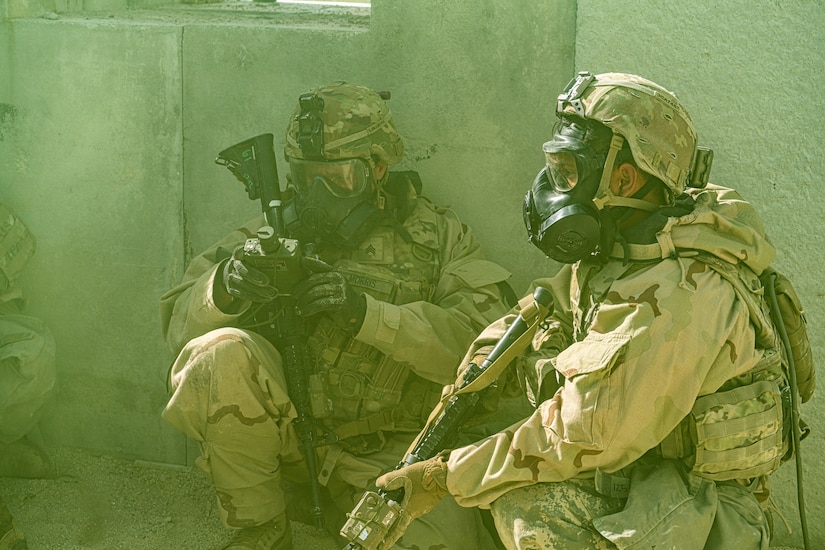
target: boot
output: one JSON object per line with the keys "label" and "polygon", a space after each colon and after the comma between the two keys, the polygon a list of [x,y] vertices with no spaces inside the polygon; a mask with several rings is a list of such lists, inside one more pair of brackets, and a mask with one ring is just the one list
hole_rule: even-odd
{"label": "boot", "polygon": [[7,444],[0,444],[0,477],[34,478],[47,478],[52,477],[51,464],[46,451],[26,438],[21,439]]}
{"label": "boot", "polygon": [[224,546],[221,550],[293,550],[291,527],[286,515],[282,515],[262,525],[240,529],[234,535],[228,544]]}
{"label": "boot", "polygon": [[0,497],[0,550],[29,550],[24,536],[22,532],[17,526],[10,513]]}

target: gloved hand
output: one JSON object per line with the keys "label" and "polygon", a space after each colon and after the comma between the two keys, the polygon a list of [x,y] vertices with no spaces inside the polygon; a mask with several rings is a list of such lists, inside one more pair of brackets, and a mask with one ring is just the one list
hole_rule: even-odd
{"label": "gloved hand", "polygon": [[366,312],[366,299],[363,295],[353,290],[342,274],[334,270],[332,266],[316,258],[307,257],[302,260],[302,265],[310,274],[303,280],[294,286],[293,292],[298,312],[302,317],[309,317],[321,313],[327,313],[331,315],[339,326],[355,333],[361,328]]}
{"label": "gloved hand", "polygon": [[270,303],[278,294],[278,290],[271,284],[268,276],[259,270],[245,264],[241,258],[243,249],[239,247],[221,268],[221,280],[226,291],[232,298],[257,303]]}
{"label": "gloved hand", "polygon": [[402,536],[411,522],[434,508],[448,493],[446,485],[448,453],[442,453],[435,457],[387,473],[376,479],[376,486],[388,492],[403,488],[404,496],[401,506],[402,510],[399,519],[389,530],[377,550],[389,550]]}

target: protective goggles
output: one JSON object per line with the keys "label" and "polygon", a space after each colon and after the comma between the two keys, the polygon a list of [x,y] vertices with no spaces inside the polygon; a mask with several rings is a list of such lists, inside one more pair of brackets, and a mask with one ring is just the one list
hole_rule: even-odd
{"label": "protective goggles", "polygon": [[320,181],[334,197],[345,198],[359,195],[367,188],[371,178],[370,167],[364,159],[351,159],[319,162],[293,158],[289,160],[292,179],[293,183],[299,188],[309,189],[315,181]]}
{"label": "protective goggles", "polygon": [[551,141],[544,143],[542,147],[546,161],[546,172],[550,183],[556,192],[567,193],[594,173],[601,174],[604,163],[604,156],[594,152],[591,147],[576,137],[569,135],[565,132],[556,134]]}

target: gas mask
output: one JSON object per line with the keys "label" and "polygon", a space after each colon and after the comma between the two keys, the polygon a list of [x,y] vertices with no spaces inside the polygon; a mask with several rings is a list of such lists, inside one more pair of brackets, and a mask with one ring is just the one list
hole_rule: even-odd
{"label": "gas mask", "polygon": [[612,241],[613,225],[606,212],[598,208],[594,200],[599,190],[607,155],[596,153],[584,140],[587,130],[585,125],[576,122],[561,127],[552,140],[543,145],[547,165],[539,172],[525,198],[523,210],[524,222],[528,232],[529,240],[550,258],[562,263],[573,263],[596,252],[600,245],[612,246],[612,242],[604,243],[605,237]]}
{"label": "gas mask", "polygon": [[296,196],[284,204],[284,220],[288,233],[298,239],[311,242],[327,242],[353,250],[383,219],[383,212],[376,206],[374,198],[377,184],[370,165],[366,160],[360,158],[330,161],[312,161],[294,158],[289,159],[292,184],[296,191]]}
{"label": "gas mask", "polygon": [[[383,212],[376,204],[375,199],[378,183],[375,178],[372,164],[365,158],[330,158],[326,150],[332,145],[325,142],[325,100],[314,92],[299,96],[299,111],[294,120],[297,130],[295,139],[300,149],[300,159],[297,155],[289,156],[291,183],[297,195],[283,207],[284,223],[288,233],[296,239],[307,242],[325,242],[353,250],[382,220]],[[337,147],[363,137],[357,133],[337,139]]]}
{"label": "gas mask", "polygon": [[584,122],[566,120],[551,140],[542,145],[547,165],[539,172],[525,198],[523,214],[530,241],[552,259],[564,263],[573,263],[602,251],[610,252],[616,235],[616,221],[630,213],[630,209],[652,211],[659,207],[642,199],[655,183],[651,179],[631,197],[616,196],[610,188],[612,171],[625,140],[621,135],[609,133],[594,138],[610,146],[601,154],[588,145],[594,140],[593,133],[601,131]]}

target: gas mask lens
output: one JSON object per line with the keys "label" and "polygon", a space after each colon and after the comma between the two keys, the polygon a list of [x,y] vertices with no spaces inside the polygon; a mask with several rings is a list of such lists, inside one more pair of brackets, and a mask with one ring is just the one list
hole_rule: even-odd
{"label": "gas mask lens", "polygon": [[582,140],[585,130],[574,124],[569,126],[564,126],[554,135],[553,139],[543,144],[542,148],[546,161],[546,170],[549,182],[556,192],[565,193],[584,182],[588,177],[596,172],[600,172],[604,161],[603,156],[597,155],[589,145]]}
{"label": "gas mask lens", "polygon": [[556,191],[561,192],[566,192],[571,190],[578,182],[578,171],[576,159],[572,153],[568,152],[551,152],[545,151],[546,163],[548,178]]}
{"label": "gas mask lens", "polygon": [[300,189],[309,189],[315,181],[320,181],[334,197],[345,198],[360,195],[367,187],[370,180],[370,172],[368,164],[362,159],[352,159],[333,161],[317,162],[291,158],[289,162],[293,183]]}

